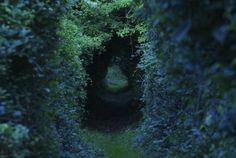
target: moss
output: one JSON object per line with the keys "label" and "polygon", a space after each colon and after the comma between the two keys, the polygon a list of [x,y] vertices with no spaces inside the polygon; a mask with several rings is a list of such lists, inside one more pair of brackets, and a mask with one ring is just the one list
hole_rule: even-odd
{"label": "moss", "polygon": [[127,88],[129,85],[127,76],[125,76],[119,66],[115,65],[114,65],[110,67],[109,66],[107,74],[104,81],[105,85],[105,87],[108,91],[116,93],[117,92],[119,92]]}

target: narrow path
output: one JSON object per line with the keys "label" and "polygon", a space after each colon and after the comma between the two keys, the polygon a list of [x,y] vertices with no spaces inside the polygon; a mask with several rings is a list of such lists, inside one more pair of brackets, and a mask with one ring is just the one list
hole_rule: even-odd
{"label": "narrow path", "polygon": [[85,131],[82,136],[84,140],[92,145],[96,148],[104,151],[108,158],[148,158],[141,149],[134,148],[133,139],[135,135],[136,130],[142,117],[141,111],[139,109],[132,106],[128,106],[121,108],[110,108],[113,106],[107,106],[100,104],[92,107],[98,107],[94,109],[90,109],[90,113],[86,117],[87,119],[83,121],[83,127]]}
{"label": "narrow path", "polygon": [[142,151],[141,149],[134,148],[133,145],[132,139],[135,134],[135,130],[131,129],[127,129],[129,130],[124,130],[114,133],[104,133],[100,131],[91,130],[87,130],[84,133],[83,139],[87,142],[94,144],[95,148],[97,148],[103,150],[108,157],[109,158],[148,158]]}

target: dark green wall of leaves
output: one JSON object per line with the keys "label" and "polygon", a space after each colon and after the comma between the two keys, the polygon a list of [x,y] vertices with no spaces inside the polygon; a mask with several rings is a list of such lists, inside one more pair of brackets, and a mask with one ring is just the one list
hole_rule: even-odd
{"label": "dark green wall of leaves", "polygon": [[235,62],[236,60],[235,51],[236,29],[235,25],[236,5],[236,0],[217,1],[209,0],[204,1],[164,0],[144,0],[143,9],[139,11],[149,25],[149,41],[140,48],[142,55],[142,59],[138,67],[144,71],[144,76],[143,85],[144,89],[143,100],[147,103],[144,112],[146,118],[141,129],[141,134],[137,136],[137,143],[147,149],[148,153],[155,157],[162,157],[187,158],[191,157],[224,158],[234,157],[236,151],[235,146],[235,131],[236,127],[235,118],[236,106],[235,108],[236,98]]}
{"label": "dark green wall of leaves", "polygon": [[103,155],[90,148],[79,139],[80,129],[80,118],[83,112],[83,107],[86,96],[85,87],[87,83],[87,77],[80,59],[81,50],[78,46],[79,31],[74,19],[72,6],[74,6],[74,2],[60,1],[11,1],[5,0],[0,3],[0,21],[1,25],[0,32],[0,157],[16,158],[31,157],[45,157],[63,157],[67,158],[84,157],[103,157]]}

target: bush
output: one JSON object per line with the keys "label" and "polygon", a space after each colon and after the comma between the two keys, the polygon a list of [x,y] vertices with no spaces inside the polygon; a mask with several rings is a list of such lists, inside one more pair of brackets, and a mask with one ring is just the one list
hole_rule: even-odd
{"label": "bush", "polygon": [[[1,25],[0,32],[0,111],[0,135],[1,139],[0,144],[0,156],[6,156],[10,158],[29,157],[72,157],[98,157],[103,155],[90,148],[77,137],[80,132],[80,121],[83,111],[83,107],[86,96],[85,88],[87,80],[80,57],[81,51],[78,46],[79,40],[79,33],[78,28],[74,21],[72,14],[74,3],[73,1],[50,1],[6,1],[0,2],[0,10],[1,14],[0,21]],[[66,11],[69,15],[64,15]]]}
{"label": "bush", "polygon": [[137,141],[151,153],[156,157],[212,157],[217,158],[230,157],[236,153],[234,133],[235,125],[230,113],[234,113],[235,105],[235,54],[234,56],[235,48],[234,42],[235,38],[235,5],[235,0],[228,0],[223,2],[207,1],[185,1],[181,0],[171,1],[154,1],[144,0],[144,6],[142,12],[142,16],[149,24],[149,43],[140,48],[140,52],[142,52],[142,59],[139,66],[144,72],[143,86],[144,90],[143,99],[146,103],[145,114],[146,118],[141,129],[143,133],[137,136]]}
{"label": "bush", "polygon": [[14,157],[22,158],[26,156],[28,153],[30,151],[21,147],[25,144],[24,143],[28,141],[29,137],[28,132],[29,134],[29,129],[26,127],[19,124],[17,125],[12,125],[5,123],[2,124],[0,124],[0,131],[1,139],[0,137],[1,143],[0,148],[1,146],[1,156],[4,156],[11,155]]}

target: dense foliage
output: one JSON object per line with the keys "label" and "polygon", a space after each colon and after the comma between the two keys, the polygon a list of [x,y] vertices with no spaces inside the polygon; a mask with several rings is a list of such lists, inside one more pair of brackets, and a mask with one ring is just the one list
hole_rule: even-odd
{"label": "dense foliage", "polygon": [[[85,144],[78,139],[80,119],[83,109],[86,93],[84,88],[87,82],[86,75],[82,65],[80,55],[82,54],[81,50],[78,46],[79,38],[79,30],[73,19],[72,7],[73,3],[58,1],[22,1],[16,2],[6,0],[0,3],[0,10],[1,14],[0,21],[1,25],[0,48],[0,115],[1,122],[0,127],[0,157],[18,158],[29,157],[63,157],[67,158],[72,157],[99,157],[100,153],[88,148]],[[65,16],[64,12],[68,12]]]}
{"label": "dense foliage", "polygon": [[137,24],[137,19],[134,13],[136,6],[132,0],[125,0],[117,1],[119,0],[109,1],[99,0],[94,2],[89,0],[81,0],[77,2],[76,8],[77,24],[81,33],[79,38],[80,46],[83,50],[84,64],[88,64],[92,62],[92,57],[94,53],[98,51],[103,52],[106,48],[106,44],[113,38],[111,37],[117,36],[123,38],[130,37],[137,34],[138,39],[139,43],[143,42],[147,39],[144,35],[146,28],[145,24],[141,22]]}
{"label": "dense foliage", "polygon": [[142,131],[136,140],[141,146],[145,147],[150,154],[155,157],[177,157],[182,158],[186,157],[223,158],[235,157],[236,149],[235,131],[236,127],[235,120],[236,108],[235,63],[236,59],[235,52],[236,29],[235,25],[236,3],[234,0],[221,1],[205,0],[207,1],[159,0],[145,0],[141,12],[143,17],[150,26],[149,33],[149,42],[140,47],[140,51],[142,54],[142,59],[138,67],[144,71],[143,89],[144,88],[143,100],[147,103],[144,112],[146,118],[141,129]]}
{"label": "dense foliage", "polygon": [[[93,2],[88,0],[72,1],[19,1],[19,2],[4,0],[0,5],[0,11],[1,15],[0,20],[1,25],[0,32],[0,107],[0,157],[4,156],[16,158],[25,157],[102,157],[103,155],[99,152],[88,147],[78,138],[81,132],[80,127],[80,121],[83,115],[86,96],[86,92],[85,88],[87,84],[88,78],[84,68],[91,63],[94,52],[98,50],[103,51],[105,43],[110,40],[112,36],[116,34],[121,37],[128,36],[135,33],[140,34],[144,31],[142,24],[139,26],[134,25],[131,18],[125,18],[128,8],[132,2],[131,0],[104,2],[106,1]],[[141,38],[138,40],[145,40]]]}
{"label": "dense foliage", "polygon": [[[236,44],[236,0],[219,1],[213,0],[136,0],[26,0],[22,1],[2,0],[0,4],[0,158],[93,158],[106,157],[105,151],[100,150],[99,146],[107,150],[108,155],[118,156],[126,154],[132,157],[144,157],[167,158],[233,158],[236,153],[236,105]],[[92,65],[96,56],[108,53],[115,55],[111,59],[113,64],[106,66],[107,76],[103,76],[108,84],[106,88],[113,92],[113,96],[126,105],[131,99],[125,95],[118,95],[117,91],[122,91],[131,85],[133,89],[129,93],[129,97],[141,90],[143,95],[142,100],[145,105],[142,110],[144,117],[137,131],[134,142],[139,152],[133,153],[131,138],[135,133],[125,135],[119,140],[118,136],[114,137],[115,142],[106,134],[100,135],[89,130],[85,135],[80,123],[84,118],[88,86],[93,86],[92,77],[88,75],[89,67],[94,66],[96,71],[96,65]],[[106,100],[115,100],[110,95],[99,94]],[[130,46],[132,48],[126,49],[120,44],[131,42],[124,47]],[[85,141],[90,139],[95,142],[95,146]],[[94,72],[95,75],[106,74],[106,72]],[[139,58],[140,60],[135,71],[136,63]],[[141,89],[137,79],[142,82]],[[107,48],[114,52],[106,52]],[[123,40],[123,43],[113,43]],[[143,148],[146,152],[142,153]]]}

